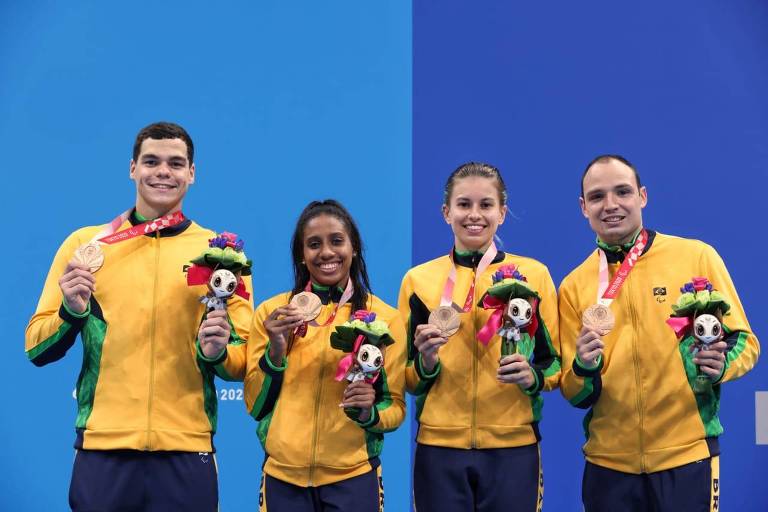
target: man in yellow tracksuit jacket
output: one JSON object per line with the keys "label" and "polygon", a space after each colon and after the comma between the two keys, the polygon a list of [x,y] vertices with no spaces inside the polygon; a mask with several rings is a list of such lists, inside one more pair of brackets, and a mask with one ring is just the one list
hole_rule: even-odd
{"label": "man in yellow tracksuit jacket", "polygon": [[[590,410],[584,419],[586,463],[581,496],[587,511],[719,510],[718,437],[723,430],[718,417],[720,385],[743,375],[753,367],[759,355],[759,344],[751,330],[728,272],[716,251],[705,243],[645,230],[646,243],[610,308],[615,318],[615,327],[606,334],[582,326],[582,312],[597,302],[600,251],[604,252],[611,280],[642,231],[642,210],[648,199],[634,166],[618,155],[604,155],[593,160],[584,172],[581,209],[598,237],[598,249],[564,279],[559,290],[559,320],[563,367],[561,391],[573,405]],[[707,278],[727,299],[733,308],[723,319],[725,338],[691,359],[712,382],[714,392],[706,396],[696,395],[686,370],[683,352],[673,330],[666,323],[681,286],[699,276]]]}
{"label": "man in yellow tracksuit jacket", "polygon": [[[188,286],[184,271],[190,260],[204,250],[215,233],[179,216],[181,222],[147,234],[141,229],[115,243],[99,245],[104,258],[102,267],[94,270],[72,259],[77,249],[105,231],[103,226],[84,227],[69,235],[56,254],[35,313],[26,329],[26,353],[38,367],[61,359],[80,335],[85,356],[77,383],[76,456],[70,489],[70,505],[73,510],[165,510],[216,511],[218,494],[212,438],[216,428],[216,398],[213,367],[201,360],[196,342],[200,325],[213,332],[207,338],[222,337],[237,345],[245,342],[252,308],[247,300],[234,296],[225,312],[213,312],[203,321],[206,307],[198,300],[206,288]],[[141,130],[136,139],[130,173],[137,186],[136,208],[111,223],[116,234],[148,220],[179,212],[188,186],[194,181],[193,144],[185,129],[170,123],[155,123]]]}

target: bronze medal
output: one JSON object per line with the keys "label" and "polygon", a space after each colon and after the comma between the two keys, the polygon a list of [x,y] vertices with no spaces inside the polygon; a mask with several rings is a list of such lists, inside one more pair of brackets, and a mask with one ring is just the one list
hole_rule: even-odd
{"label": "bronze medal", "polygon": [[582,317],[583,326],[602,335],[609,333],[615,327],[615,318],[612,312],[608,306],[599,303],[591,306],[584,311]]}
{"label": "bronze medal", "polygon": [[92,242],[80,246],[76,250],[73,257],[75,261],[88,267],[90,272],[94,273],[100,269],[104,262],[104,254],[99,244],[94,242]]}
{"label": "bronze medal", "polygon": [[322,303],[320,298],[316,294],[304,291],[298,294],[293,297],[290,302],[298,308],[305,322],[309,322],[318,317],[322,309]]}
{"label": "bronze medal", "polygon": [[447,306],[440,306],[430,314],[428,321],[429,324],[433,325],[439,329],[443,337],[447,338],[455,334],[459,330],[461,322],[460,315],[453,307]]}

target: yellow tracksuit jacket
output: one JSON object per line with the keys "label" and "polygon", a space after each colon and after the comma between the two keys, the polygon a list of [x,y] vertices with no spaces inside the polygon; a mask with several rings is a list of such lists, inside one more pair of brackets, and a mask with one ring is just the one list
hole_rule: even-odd
{"label": "yellow tracksuit jacket", "polygon": [[[413,342],[416,326],[427,323],[430,312],[437,308],[452,264],[448,256],[441,257],[413,268],[403,278],[398,305],[407,326],[408,340],[408,357],[406,371],[407,390],[417,396],[418,442],[427,445],[457,448],[500,448],[522,446],[535,443],[540,439],[538,428],[543,402],[540,391],[553,389],[558,386],[560,367],[557,340],[557,317],[555,288],[547,268],[536,260],[499,251],[495,259],[479,278],[471,311],[461,314],[461,328],[439,351],[439,364],[430,375],[425,372]],[[532,366],[537,381],[532,388],[524,391],[519,386],[499,383],[496,377],[501,352],[500,337],[496,334],[486,347],[476,339],[476,334],[485,324],[492,312],[476,305],[492,282],[492,276],[501,265],[515,264],[541,298],[538,310],[539,326],[535,334]],[[463,306],[471,285],[481,254],[465,255],[454,253],[458,278],[453,291],[453,302]]]}
{"label": "yellow tracksuit jacket", "polygon": [[[36,310],[26,329],[26,353],[33,363],[39,366],[61,359],[80,334],[84,351],[82,367],[77,383],[76,447],[97,450],[129,449],[155,451],[164,450],[212,452],[212,436],[216,429],[217,405],[213,372],[196,357],[196,336],[206,308],[197,299],[207,291],[204,286],[188,287],[184,270],[190,260],[204,250],[215,233],[186,220],[177,226],[102,247],[105,257],[104,266],[95,274],[96,290],[85,313],[80,316],[66,309],[58,282],[77,247],[89,241],[103,226],[86,227],[76,231],[65,240],[56,254]],[[231,344],[245,344],[252,307],[248,301],[236,296],[229,303],[228,310],[232,327]],[[133,214],[119,229],[140,223]],[[246,287],[251,290],[250,278],[246,278]]]}
{"label": "yellow tracksuit jacket", "polygon": [[[574,406],[591,409],[583,421],[587,441],[583,448],[587,460],[597,465],[629,473],[649,473],[681,466],[719,453],[717,437],[722,431],[718,416],[720,383],[741,377],[754,366],[759,354],[759,344],[748,323],[734,286],[722,260],[713,248],[703,242],[670,236],[649,231],[649,243],[611,306],[617,325],[603,340],[606,346],[597,369],[586,370],[575,359],[575,343],[582,325],[581,313],[597,300],[599,253],[594,252],[562,281],[559,294],[560,331],[563,363],[561,391]],[[681,347],[673,331],[665,322],[672,312],[671,306],[680,295],[680,288],[693,277],[707,277],[716,289],[722,292],[733,308],[723,320],[729,346],[725,371],[714,387],[714,393],[708,397],[695,396],[685,370],[687,347]],[[622,253],[607,252],[611,279],[623,258]]]}
{"label": "yellow tracksuit jacket", "polygon": [[[395,430],[405,417],[404,388],[404,327],[398,311],[370,294],[367,309],[377,314],[377,318],[387,323],[395,343],[385,348],[385,365],[374,385],[376,397],[370,421],[359,423],[349,418],[339,406],[348,382],[334,380],[338,362],[346,354],[331,347],[330,336],[336,326],[346,322],[351,314],[351,303],[340,308],[331,326],[309,326],[306,336],[296,339],[282,366],[274,366],[268,356],[268,336],[263,324],[271,312],[289,302],[290,293],[282,293],[263,302],[254,313],[247,350],[247,370],[245,378],[245,395],[247,411],[259,422],[257,433],[267,456],[263,471],[276,479],[303,487],[321,486],[358,476],[378,466],[383,443],[383,434]],[[325,291],[314,289],[326,305],[317,320],[321,325],[330,315],[340,295],[340,290]],[[236,372],[239,362],[236,355],[229,363],[224,360],[222,371]]]}

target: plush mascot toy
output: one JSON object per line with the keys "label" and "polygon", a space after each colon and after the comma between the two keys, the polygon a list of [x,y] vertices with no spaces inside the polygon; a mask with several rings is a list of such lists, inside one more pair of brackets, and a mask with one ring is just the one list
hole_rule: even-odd
{"label": "plush mascot toy", "polygon": [[190,261],[194,264],[187,269],[187,281],[189,286],[205,284],[208,286],[208,293],[200,298],[200,302],[206,305],[208,311],[226,309],[227,300],[236,294],[248,300],[249,296],[241,276],[251,274],[251,261],[247,259],[243,251],[244,244],[235,234],[224,232],[209,241],[209,247],[201,255]]}
{"label": "plush mascot toy", "polygon": [[482,297],[478,305],[485,309],[494,310],[485,325],[478,333],[477,339],[486,345],[494,335],[498,334],[501,338],[501,357],[519,352],[529,359],[533,352],[533,337],[538,326],[537,309],[540,299],[539,294],[530,287],[525,277],[517,269],[516,265],[506,265],[499,268],[496,273],[492,276],[493,284]]}
{"label": "plush mascot toy", "polygon": [[[375,313],[364,310],[359,310],[354,312],[350,320],[336,327],[330,338],[331,346],[336,349],[346,353],[338,363],[335,380],[340,381],[345,379],[351,382],[364,381],[373,385],[377,380],[384,364],[385,347],[394,343],[387,324],[381,320],[377,320]],[[360,413],[359,408],[345,408],[345,412],[351,419],[356,419]]]}
{"label": "plush mascot toy", "polygon": [[709,345],[723,339],[724,329],[722,322],[723,317],[729,312],[730,306],[720,292],[713,289],[713,285],[705,277],[695,277],[681,288],[681,294],[676,303],[672,305],[673,312],[667,323],[674,331],[680,342],[680,351],[692,389],[698,395],[705,395],[712,392],[712,380],[693,363],[693,358],[699,350],[709,350]]}

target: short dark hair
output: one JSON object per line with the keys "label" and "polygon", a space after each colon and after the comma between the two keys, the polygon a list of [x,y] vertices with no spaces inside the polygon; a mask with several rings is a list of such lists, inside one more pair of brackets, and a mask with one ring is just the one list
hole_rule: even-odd
{"label": "short dark hair", "polygon": [[496,180],[496,186],[499,197],[500,205],[506,204],[507,200],[507,192],[505,184],[499,170],[495,167],[489,164],[480,162],[468,162],[461,165],[451,173],[447,180],[444,190],[444,196],[443,201],[445,205],[449,205],[455,183],[456,180],[471,177],[481,177]]}
{"label": "short dark hair", "polygon": [[291,245],[294,275],[294,285],[292,291],[292,296],[302,292],[310,279],[310,274],[306,265],[302,263],[304,256],[304,231],[307,224],[312,219],[321,215],[328,215],[336,218],[343,224],[352,245],[353,255],[350,270],[350,275],[354,288],[354,292],[350,300],[353,310],[365,309],[371,288],[363,253],[363,246],[359,230],[353,218],[340,202],[332,199],[327,199],[322,201],[312,201],[304,209],[298,219],[293,235]]}
{"label": "short dark hair", "polygon": [[588,172],[593,165],[597,163],[606,163],[612,160],[616,160],[630,168],[633,172],[636,181],[638,192],[642,186],[638,171],[633,164],[624,157],[617,154],[604,154],[596,157],[588,164],[583,172],[581,179],[581,197],[584,198],[584,180]]}
{"label": "short dark hair", "polygon": [[190,166],[193,162],[194,152],[194,146],[191,137],[184,128],[174,123],[168,122],[155,122],[141,129],[137,135],[135,141],[133,148],[133,161],[138,159],[143,141],[149,138],[158,140],[165,139],[180,139],[185,142],[187,149],[187,156]]}

